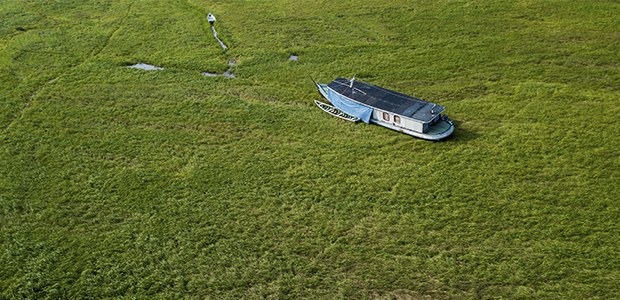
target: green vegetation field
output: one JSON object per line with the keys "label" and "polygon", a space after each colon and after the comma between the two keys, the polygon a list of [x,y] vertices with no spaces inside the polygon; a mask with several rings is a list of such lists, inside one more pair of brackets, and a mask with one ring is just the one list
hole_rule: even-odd
{"label": "green vegetation field", "polygon": [[[3,0],[0,4],[0,298],[171,298],[382,299],[507,298],[620,299],[620,3],[616,1],[395,1],[90,0]],[[362,80],[441,104],[458,126],[452,138],[442,142],[424,141],[377,126],[345,122],[319,111],[311,101],[320,98],[308,75],[322,82],[355,75]],[[217,32],[230,49],[224,52],[212,35],[205,15],[215,13]],[[224,73],[231,58],[236,79],[201,76],[201,72]],[[144,71],[125,67],[139,62],[165,67],[160,71]],[[294,53],[299,61],[287,60]]]}

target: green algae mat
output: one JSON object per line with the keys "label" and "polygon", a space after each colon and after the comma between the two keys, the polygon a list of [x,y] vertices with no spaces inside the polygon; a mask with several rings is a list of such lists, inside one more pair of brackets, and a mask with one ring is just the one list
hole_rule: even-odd
{"label": "green algae mat", "polygon": [[[262,1],[135,0],[37,1],[4,0],[0,6],[0,299],[162,298],[231,299],[425,299],[518,298],[609,299],[620,298],[620,40],[620,4],[616,1]],[[377,126],[349,123],[327,115],[315,107],[312,99],[320,99],[309,76],[326,83],[337,77],[350,77],[438,103],[457,124],[452,138],[435,144]],[[217,17],[215,28],[227,51],[214,38],[206,16],[210,11]],[[144,70],[127,67],[143,63],[163,69]]]}

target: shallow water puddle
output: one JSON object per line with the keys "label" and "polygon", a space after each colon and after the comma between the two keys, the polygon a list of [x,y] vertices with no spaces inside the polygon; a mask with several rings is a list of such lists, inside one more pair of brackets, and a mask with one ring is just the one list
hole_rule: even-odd
{"label": "shallow water puddle", "polygon": [[223,76],[227,78],[236,78],[236,77],[232,72],[228,71],[227,70],[224,74],[223,72]]}
{"label": "shallow water puddle", "polygon": [[228,62],[228,66],[229,68],[223,73],[221,75],[219,74],[207,72],[202,72],[201,74],[204,76],[208,77],[212,77],[223,76],[227,78],[236,78],[236,76],[232,72],[231,68],[236,64],[236,61],[232,59],[231,58]]}
{"label": "shallow water puddle", "polygon": [[143,63],[139,63],[127,67],[131,68],[145,70],[149,71],[154,70],[162,70],[165,68]]}

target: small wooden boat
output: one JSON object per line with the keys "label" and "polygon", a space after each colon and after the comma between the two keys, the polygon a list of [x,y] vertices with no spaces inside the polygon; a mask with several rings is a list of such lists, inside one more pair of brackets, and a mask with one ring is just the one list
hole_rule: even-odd
{"label": "small wooden boat", "polygon": [[207,19],[210,24],[212,25],[214,24],[216,20],[215,16],[211,13],[208,13]]}
{"label": "small wooden boat", "polygon": [[454,130],[454,123],[445,115],[440,114],[445,110],[442,106],[417,98],[352,79],[338,78],[328,84],[321,84],[314,82],[321,95],[331,103],[335,109],[331,110],[325,105],[321,106],[315,101],[321,109],[335,116],[342,118],[356,118],[366,123],[373,123],[385,127],[416,137],[429,140],[441,140],[451,135]]}
{"label": "small wooden boat", "polygon": [[349,115],[345,113],[331,105],[321,102],[317,100],[314,100],[314,103],[321,109],[329,114],[347,121],[355,122],[359,122],[360,120],[359,118]]}

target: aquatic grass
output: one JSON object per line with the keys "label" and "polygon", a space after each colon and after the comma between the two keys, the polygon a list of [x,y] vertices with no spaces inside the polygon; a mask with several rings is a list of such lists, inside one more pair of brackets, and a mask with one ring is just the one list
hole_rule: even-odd
{"label": "aquatic grass", "polygon": [[[101,298],[106,297],[205,298],[618,298],[620,273],[618,187],[619,167],[618,103],[618,4],[611,1],[486,2],[424,1],[297,3],[285,1],[103,1],[23,2],[8,0],[0,6],[0,263],[0,298]],[[452,138],[434,144],[376,126],[350,123],[331,117],[315,108],[312,99],[320,99],[308,76],[322,82],[355,75],[359,79],[442,104],[458,126]],[[216,14],[218,34],[231,49],[223,52],[211,34],[205,14]],[[235,79],[201,76],[201,71],[224,72],[233,58]],[[152,72],[126,68],[133,63],[149,63],[166,69]],[[299,55],[299,61],[288,61],[291,54]]]}

